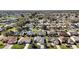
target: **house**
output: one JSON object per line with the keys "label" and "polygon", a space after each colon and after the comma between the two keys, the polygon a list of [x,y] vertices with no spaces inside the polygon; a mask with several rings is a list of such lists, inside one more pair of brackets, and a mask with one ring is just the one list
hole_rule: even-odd
{"label": "house", "polygon": [[37,44],[38,43],[44,44],[44,40],[45,38],[44,37],[37,36],[35,37],[34,38],[34,42],[35,40]]}
{"label": "house", "polygon": [[14,32],[14,35],[17,36],[19,35],[19,32],[15,31],[17,32]]}
{"label": "house", "polygon": [[5,29],[3,27],[0,27],[0,32],[1,32]]}
{"label": "house", "polygon": [[79,28],[79,23],[73,23],[71,24],[72,28]]}
{"label": "house", "polygon": [[15,44],[17,41],[17,37],[9,36],[7,37],[8,41],[7,43],[10,44]]}
{"label": "house", "polygon": [[49,31],[48,29],[47,34],[49,36],[54,37],[58,37],[59,36],[57,32],[53,31]]}
{"label": "house", "polygon": [[28,37],[21,37],[18,42],[18,44],[25,44],[30,43],[31,39]]}
{"label": "house", "polygon": [[21,30],[20,35],[23,36],[24,34],[23,30],[22,32]]}
{"label": "house", "polygon": [[37,34],[39,36],[45,36],[46,35],[46,31],[42,30],[44,31],[38,31]]}
{"label": "house", "polygon": [[60,44],[60,42],[57,37],[49,37],[48,40],[49,43],[54,43],[56,45]]}
{"label": "house", "polygon": [[60,42],[61,43],[68,43],[69,37],[60,37],[58,38]]}
{"label": "house", "polygon": [[78,32],[69,32],[70,36],[78,36],[79,35]]}
{"label": "house", "polygon": [[77,43],[79,43],[79,37],[77,36],[73,36],[69,38],[72,38],[70,39]]}
{"label": "house", "polygon": [[73,45],[76,44],[73,40],[69,39],[68,38],[67,44]]}
{"label": "house", "polygon": [[27,35],[29,36],[34,35],[34,32],[32,31],[27,31]]}
{"label": "house", "polygon": [[63,31],[61,31],[60,33],[59,31],[59,36],[69,37],[69,34],[67,32]]}

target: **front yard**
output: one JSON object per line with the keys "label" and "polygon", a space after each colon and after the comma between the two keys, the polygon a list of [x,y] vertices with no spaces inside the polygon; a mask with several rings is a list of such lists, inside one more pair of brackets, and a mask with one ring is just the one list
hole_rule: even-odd
{"label": "front yard", "polygon": [[69,48],[67,44],[61,44],[60,47],[62,49],[70,49],[70,46]]}
{"label": "front yard", "polygon": [[3,42],[1,40],[0,42],[0,49],[4,48],[5,46]]}
{"label": "front yard", "polygon": [[24,45],[14,44],[12,47],[12,49],[23,49],[24,47]]}
{"label": "front yard", "polygon": [[77,48],[79,48],[79,43],[76,43]]}

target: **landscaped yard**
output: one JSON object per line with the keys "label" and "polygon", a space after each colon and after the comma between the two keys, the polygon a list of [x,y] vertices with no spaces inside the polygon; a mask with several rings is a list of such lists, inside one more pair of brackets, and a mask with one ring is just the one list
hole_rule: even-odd
{"label": "landscaped yard", "polygon": [[29,43],[28,49],[32,49],[32,45],[30,44]]}
{"label": "landscaped yard", "polygon": [[66,44],[62,44],[61,43],[60,48],[65,49],[70,49],[69,46],[68,48]]}
{"label": "landscaped yard", "polygon": [[12,49],[23,49],[24,47],[24,45],[14,44],[12,47]]}
{"label": "landscaped yard", "polygon": [[40,49],[40,46],[35,43],[34,45],[38,48],[36,49]]}
{"label": "landscaped yard", "polygon": [[44,48],[49,49],[57,49],[57,47],[53,45],[52,45],[49,43],[48,42],[46,47],[45,45]]}
{"label": "landscaped yard", "polygon": [[8,30],[9,31],[14,31],[14,32],[18,30],[14,27]]}
{"label": "landscaped yard", "polygon": [[31,30],[36,34],[37,34],[38,30],[35,28]]}
{"label": "landscaped yard", "polygon": [[5,47],[5,45],[1,45],[0,48],[1,49]]}
{"label": "landscaped yard", "polygon": [[0,42],[0,49],[4,48],[5,46],[3,42],[1,40]]}
{"label": "landscaped yard", "polygon": [[54,45],[50,45],[50,49],[56,49],[58,48]]}
{"label": "landscaped yard", "polygon": [[33,44],[29,44],[28,49],[40,49],[40,46],[35,43]]}
{"label": "landscaped yard", "polygon": [[76,45],[79,49],[79,43],[78,43]]}

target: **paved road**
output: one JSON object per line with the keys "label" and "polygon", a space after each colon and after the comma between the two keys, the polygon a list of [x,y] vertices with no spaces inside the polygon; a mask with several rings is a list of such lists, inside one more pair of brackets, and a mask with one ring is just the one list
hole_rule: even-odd
{"label": "paved road", "polygon": [[3,48],[4,49],[11,49],[11,48],[13,45],[6,44],[8,45]]}

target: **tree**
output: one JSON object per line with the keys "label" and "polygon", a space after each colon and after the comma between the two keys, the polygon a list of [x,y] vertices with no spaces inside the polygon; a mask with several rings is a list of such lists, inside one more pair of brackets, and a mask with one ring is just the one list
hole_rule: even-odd
{"label": "tree", "polygon": [[44,25],[41,27],[45,30],[47,30],[47,26],[45,25]]}

